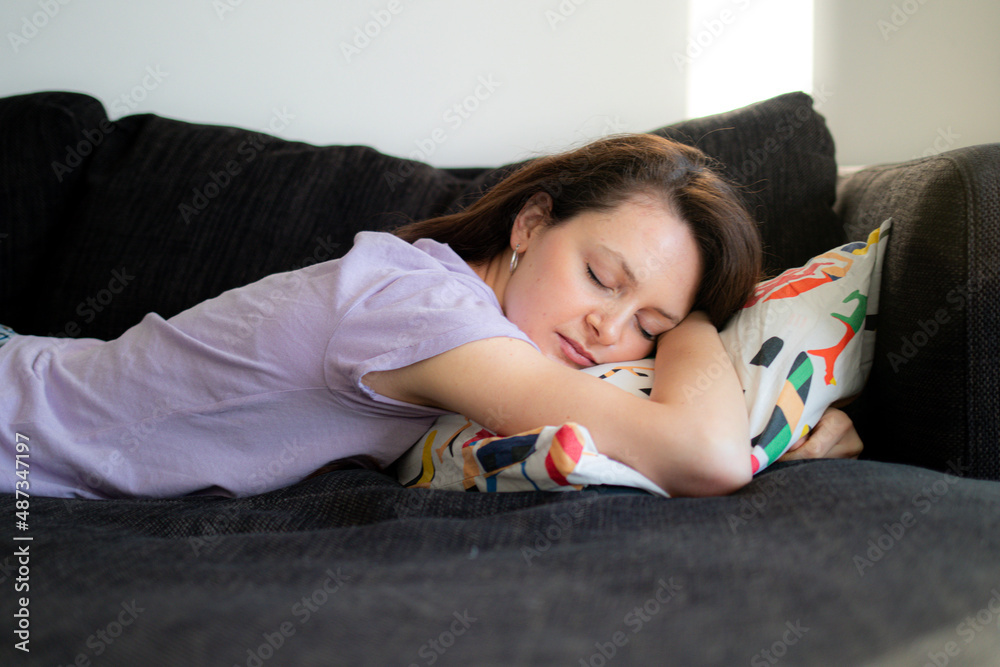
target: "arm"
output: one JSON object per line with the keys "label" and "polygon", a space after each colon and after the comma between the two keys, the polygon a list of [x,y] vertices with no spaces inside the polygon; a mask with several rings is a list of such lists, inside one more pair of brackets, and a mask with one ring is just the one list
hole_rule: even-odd
{"label": "arm", "polygon": [[811,432],[794,443],[778,460],[785,461],[815,458],[850,458],[857,459],[863,448],[862,441],[854,428],[852,420],[843,412],[832,407],[827,409]]}
{"label": "arm", "polygon": [[[657,354],[657,379],[650,400],[637,398],[605,382],[542,357],[525,342],[506,338],[493,338],[472,342],[402,369],[367,374],[363,381],[376,391],[397,400],[438,407],[467,416],[500,433],[515,433],[546,425],[573,421],[588,427],[601,452],[638,470],[674,496],[718,495],[732,492],[751,480],[748,424],[741,389],[716,332],[703,313],[694,313],[661,338]],[[698,378],[717,365],[722,372],[705,389],[697,389]]]}

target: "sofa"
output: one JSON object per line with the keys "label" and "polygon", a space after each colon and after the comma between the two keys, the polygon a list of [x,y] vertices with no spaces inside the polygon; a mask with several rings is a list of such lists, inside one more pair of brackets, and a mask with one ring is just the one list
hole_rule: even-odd
{"label": "sofa", "polygon": [[[998,665],[1000,657],[1000,144],[982,145],[839,175],[831,133],[807,94],[790,93],[733,111],[649,130],[703,148],[739,186],[762,231],[767,269],[773,275],[847,240],[861,239],[891,216],[894,227],[882,274],[875,358],[864,391],[846,408],[866,446],[861,459],[777,462],[729,497],[668,499],[627,488],[594,486],[571,492],[484,493],[403,488],[392,473],[348,465],[254,497],[103,500],[2,496],[5,553],[0,556],[1,664],[76,665],[611,665]],[[0,99],[0,323],[26,334],[112,339],[152,311],[167,318],[200,301],[270,274],[340,257],[360,230],[382,230],[467,205],[517,164],[447,170],[361,146],[311,146],[250,129],[194,124],[146,113],[111,121],[100,101],[79,92],[41,92]]]}

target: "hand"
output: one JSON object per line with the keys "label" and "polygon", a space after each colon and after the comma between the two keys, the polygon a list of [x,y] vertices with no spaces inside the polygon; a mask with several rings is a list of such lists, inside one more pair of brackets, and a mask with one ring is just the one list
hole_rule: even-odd
{"label": "hand", "polygon": [[822,458],[844,458],[857,459],[863,448],[861,440],[855,429],[851,420],[844,412],[831,407],[826,410],[813,430],[793,444],[785,454],[777,460],[782,461]]}

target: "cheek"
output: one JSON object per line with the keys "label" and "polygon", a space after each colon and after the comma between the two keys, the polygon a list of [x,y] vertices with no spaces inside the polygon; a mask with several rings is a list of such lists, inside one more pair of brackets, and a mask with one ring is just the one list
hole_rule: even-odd
{"label": "cheek", "polygon": [[654,356],[655,350],[655,345],[647,340],[643,339],[630,346],[630,349],[626,352],[628,355],[628,359],[618,360],[620,361],[639,360]]}
{"label": "cheek", "polygon": [[509,284],[505,298],[505,315],[509,319],[538,343],[536,336],[544,335],[566,319],[570,310],[567,306],[572,289],[568,287],[562,276],[549,274],[542,277],[526,271]]}
{"label": "cheek", "polygon": [[534,339],[535,334],[541,329],[548,317],[549,305],[545,291],[529,285],[517,284],[510,286],[506,295],[505,316],[526,333]]}
{"label": "cheek", "polygon": [[[512,322],[524,331],[525,314],[530,312],[530,293],[527,293],[519,275],[515,274],[509,280],[505,288],[502,301],[502,306],[503,314]],[[523,265],[518,268],[518,272],[522,271]]]}
{"label": "cheek", "polygon": [[649,341],[633,339],[626,343],[621,344],[607,350],[603,359],[604,363],[618,363],[638,361],[644,359],[654,356],[655,350],[655,346]]}

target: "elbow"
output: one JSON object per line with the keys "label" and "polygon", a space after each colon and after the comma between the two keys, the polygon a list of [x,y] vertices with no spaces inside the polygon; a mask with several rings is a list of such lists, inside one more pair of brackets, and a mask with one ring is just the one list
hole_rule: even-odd
{"label": "elbow", "polygon": [[724,459],[720,458],[716,460],[712,473],[707,481],[706,487],[710,490],[705,495],[721,496],[733,493],[750,483],[752,476],[751,457],[749,451],[745,451],[742,456],[734,456],[730,455]]}
{"label": "elbow", "polygon": [[[749,426],[745,411],[736,417],[722,418],[712,415],[688,419],[687,410],[681,412],[664,410],[665,417],[662,422],[653,418],[639,422],[649,426],[643,448],[625,448],[625,456],[618,459],[645,475],[672,497],[724,496],[732,493],[749,484],[753,476]],[[619,458],[611,451],[612,458]]]}
{"label": "elbow", "polygon": [[744,487],[751,481],[753,476],[750,452],[746,442],[738,442],[714,440],[695,448],[685,474],[673,476],[671,487],[662,487],[672,496],[700,497],[728,495]]}
{"label": "elbow", "polygon": [[723,421],[711,422],[713,426],[700,434],[700,442],[697,448],[703,460],[707,475],[704,485],[707,491],[704,495],[722,496],[735,492],[749,484],[753,477],[749,425],[745,419]]}

